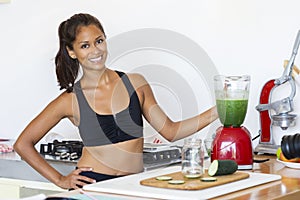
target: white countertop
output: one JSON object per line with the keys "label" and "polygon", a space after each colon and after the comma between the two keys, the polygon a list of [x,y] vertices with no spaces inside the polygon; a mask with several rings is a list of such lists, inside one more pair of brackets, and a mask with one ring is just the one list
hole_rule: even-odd
{"label": "white countertop", "polygon": [[249,178],[222,185],[217,186],[210,188],[199,190],[190,191],[186,190],[180,190],[160,188],[145,186],[141,185],[140,181],[147,178],[153,177],[175,172],[180,171],[180,166],[173,166],[162,169],[156,170],[151,171],[119,178],[96,183],[84,186],[84,190],[118,194],[137,196],[148,198],[171,199],[185,200],[200,199],[209,199],[215,197],[247,188],[281,179],[281,176],[278,175],[246,172],[250,174]]}
{"label": "white countertop", "polygon": [[146,178],[174,172],[180,170],[180,166],[171,166],[162,169],[158,169],[150,171],[118,178],[87,185],[84,188],[83,193],[79,190],[52,195],[58,197],[68,197],[82,199],[105,199],[109,200],[134,199],[166,199],[179,200],[208,199],[240,190],[260,185],[262,188],[264,183],[275,182],[281,179],[281,176],[277,175],[257,173],[249,172],[250,177],[246,179],[210,188],[192,191],[150,187],[141,185],[140,181]]}

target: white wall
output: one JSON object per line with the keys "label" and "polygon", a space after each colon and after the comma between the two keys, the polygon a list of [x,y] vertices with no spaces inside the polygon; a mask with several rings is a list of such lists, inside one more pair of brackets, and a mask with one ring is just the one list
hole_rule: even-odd
{"label": "white wall", "polygon": [[[257,134],[259,129],[258,112],[254,109],[258,102],[261,88],[265,82],[273,78],[278,78],[283,72],[283,60],[290,58],[292,48],[297,32],[300,28],[300,2],[296,0],[288,0],[284,1],[276,0],[190,0],[186,1],[182,0],[112,0],[108,1],[92,0],[87,1],[81,0],[49,0],[45,1],[31,0],[13,0],[9,4],[0,4],[0,54],[1,62],[0,66],[1,74],[0,82],[1,86],[0,123],[0,138],[16,138],[30,120],[43,109],[45,105],[60,93],[56,80],[53,59],[56,53],[58,45],[57,30],[59,23],[75,13],[86,12],[93,14],[103,22],[108,38],[118,35],[124,32],[142,28],[156,28],[170,30],[184,35],[197,43],[204,49],[215,65],[219,73],[228,75],[249,74],[252,78],[250,94],[249,109],[244,125],[249,128],[253,136]],[[62,121],[54,131],[61,133],[67,137],[76,138],[76,130],[68,121]],[[300,112],[299,105],[300,99],[298,94],[295,99],[296,108]],[[299,66],[300,56],[296,58],[295,64]],[[156,40],[156,35],[148,40]],[[297,87],[300,87],[298,78]]]}

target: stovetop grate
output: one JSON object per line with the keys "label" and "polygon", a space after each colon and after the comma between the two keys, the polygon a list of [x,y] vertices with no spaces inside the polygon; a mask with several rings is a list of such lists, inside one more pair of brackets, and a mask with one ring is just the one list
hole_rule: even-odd
{"label": "stovetop grate", "polygon": [[[45,158],[47,160],[62,162],[72,162],[76,163],[82,154],[83,142],[81,141],[77,141],[73,140],[69,141],[59,141],[55,140],[51,143],[43,144],[40,145],[40,152]],[[152,147],[152,145],[150,149],[148,144],[144,149],[143,155],[144,167],[145,170],[148,170],[172,164],[181,162],[181,148],[172,146]]]}

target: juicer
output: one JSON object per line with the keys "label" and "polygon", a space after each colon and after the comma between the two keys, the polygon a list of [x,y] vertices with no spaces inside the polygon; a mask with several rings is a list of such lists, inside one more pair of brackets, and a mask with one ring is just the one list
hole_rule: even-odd
{"label": "juicer", "polygon": [[212,145],[211,157],[211,161],[216,160],[214,159],[223,160],[228,159],[236,161],[238,165],[238,169],[252,169],[253,163],[253,152],[251,139],[251,135],[247,128],[243,126],[241,126],[244,121],[247,111],[250,82],[250,76],[246,75],[240,76],[228,76],[218,75],[214,77],[214,85],[217,109],[220,122],[224,125],[217,129]]}
{"label": "juicer", "polygon": [[[260,126],[261,128],[259,132],[260,138],[259,144],[257,146],[254,151],[256,153],[261,153],[276,154],[277,149],[280,145],[276,144],[273,133],[273,126],[279,126],[282,130],[286,130],[290,127],[295,126],[296,122],[296,114],[290,114],[294,110],[293,99],[296,93],[296,85],[294,80],[291,74],[293,70],[294,62],[298,49],[300,41],[300,30],[299,30],[295,41],[291,57],[288,63],[283,72],[282,76],[276,79],[269,80],[263,87],[261,93],[259,101],[259,105],[256,106],[256,110],[259,112],[260,122]],[[288,97],[272,102],[272,97],[274,89],[281,85],[285,84],[285,83],[290,85],[291,91],[290,95]]]}

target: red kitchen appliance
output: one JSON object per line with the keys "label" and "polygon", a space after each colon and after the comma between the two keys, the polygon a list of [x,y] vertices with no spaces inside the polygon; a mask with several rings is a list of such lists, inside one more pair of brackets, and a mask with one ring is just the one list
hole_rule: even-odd
{"label": "red kitchen appliance", "polygon": [[216,102],[220,121],[223,125],[216,130],[216,134],[212,143],[211,160],[212,161],[216,159],[230,159],[236,161],[238,165],[238,169],[252,169],[253,163],[253,152],[251,139],[251,135],[246,127],[240,125],[244,122],[244,120],[247,110],[250,82],[250,76],[246,75],[240,76],[228,76],[218,75],[214,77],[214,83]]}
{"label": "red kitchen appliance", "polygon": [[[282,130],[286,130],[289,127],[295,126],[296,115],[289,113],[294,110],[293,101],[296,91],[296,85],[292,76],[291,75],[293,70],[294,62],[298,49],[300,41],[300,32],[299,30],[294,44],[291,58],[288,62],[281,77],[277,79],[273,79],[268,81],[263,87],[261,93],[259,101],[259,105],[256,106],[256,110],[259,111],[261,129],[260,130],[260,140],[257,146],[254,151],[256,153],[262,153],[275,154],[279,146],[274,140],[272,126],[279,126]],[[274,89],[281,85],[286,84],[284,83],[289,83],[291,88],[291,92],[289,96],[280,100],[272,102],[272,97]]]}

